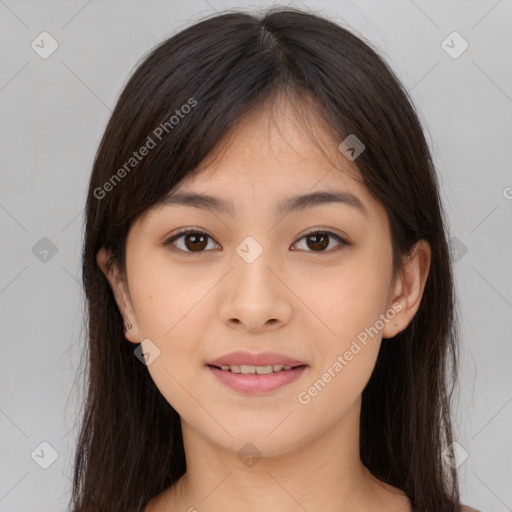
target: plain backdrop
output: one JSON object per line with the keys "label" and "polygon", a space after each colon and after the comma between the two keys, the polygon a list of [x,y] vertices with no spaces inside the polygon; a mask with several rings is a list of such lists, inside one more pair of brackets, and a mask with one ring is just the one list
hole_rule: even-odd
{"label": "plain backdrop", "polygon": [[[0,216],[1,238],[0,292],[2,355],[0,359],[0,512],[65,512],[69,496],[81,393],[73,388],[82,349],[83,294],[80,279],[83,209],[87,183],[97,146],[122,87],[141,58],[158,43],[202,17],[227,8],[245,8],[253,11],[270,6],[272,2],[250,3],[215,0],[163,1],[109,1],[101,0],[43,1],[0,0],[0,77],[1,161]],[[307,7],[349,26],[376,46],[410,92],[426,130],[440,178],[443,200],[449,219],[448,232],[457,261],[455,266],[463,343],[459,394],[455,415],[463,502],[486,512],[512,511],[512,271],[512,171],[512,1],[315,0],[290,2],[294,7]]]}

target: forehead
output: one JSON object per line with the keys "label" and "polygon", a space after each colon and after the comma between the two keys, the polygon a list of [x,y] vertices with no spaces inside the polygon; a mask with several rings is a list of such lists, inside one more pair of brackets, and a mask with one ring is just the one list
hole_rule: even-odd
{"label": "forehead", "polygon": [[207,156],[196,169],[177,185],[168,195],[196,192],[224,198],[230,203],[243,205],[245,201],[252,199],[283,203],[282,198],[323,191],[345,192],[358,198],[370,210],[379,206],[364,184],[361,174],[356,164],[345,157],[338,147],[341,140],[327,124],[310,108],[298,108],[295,103],[281,98],[254,109],[238,120],[234,128]]}

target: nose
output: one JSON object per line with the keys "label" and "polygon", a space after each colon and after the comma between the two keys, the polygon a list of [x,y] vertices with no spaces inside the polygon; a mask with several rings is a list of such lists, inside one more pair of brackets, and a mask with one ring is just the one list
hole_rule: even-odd
{"label": "nose", "polygon": [[221,320],[231,328],[246,332],[254,333],[271,331],[281,327],[289,322],[293,314],[292,299],[293,294],[286,285],[286,278],[276,262],[265,250],[256,260],[249,263],[235,253],[234,258],[234,267],[225,280],[220,311]]}

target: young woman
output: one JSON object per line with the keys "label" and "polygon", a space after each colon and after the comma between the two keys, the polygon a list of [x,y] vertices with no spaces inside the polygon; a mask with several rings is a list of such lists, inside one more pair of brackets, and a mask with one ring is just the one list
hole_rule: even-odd
{"label": "young woman", "polygon": [[450,402],[457,369],[457,330],[451,264],[435,171],[418,116],[403,86],[376,51],[349,30],[310,12],[274,8],[261,16],[231,11],[205,19],[177,34],[154,49],[137,68],[121,94],[96,155],[87,201],[83,269],[88,325],[88,390],[75,464],[72,510],[76,512],[250,511],[452,512],[469,509],[460,505],[456,468],[446,462],[454,439],[450,417]]}

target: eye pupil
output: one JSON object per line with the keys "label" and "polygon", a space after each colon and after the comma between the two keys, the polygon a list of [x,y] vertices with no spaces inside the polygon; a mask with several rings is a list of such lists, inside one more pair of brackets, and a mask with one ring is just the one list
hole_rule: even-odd
{"label": "eye pupil", "polygon": [[[316,233],[316,234],[309,235],[307,238],[308,239],[308,246],[312,249],[316,249],[320,248],[321,249],[325,249],[329,244],[328,236],[325,234]],[[314,239],[313,245],[312,247],[310,243],[309,242]],[[318,241],[318,239],[322,239],[322,242]]]}
{"label": "eye pupil", "polygon": [[[201,234],[193,233],[185,235],[185,244],[187,248],[192,251],[200,251],[206,247],[207,243],[207,237]],[[192,246],[188,243],[193,239]]]}

